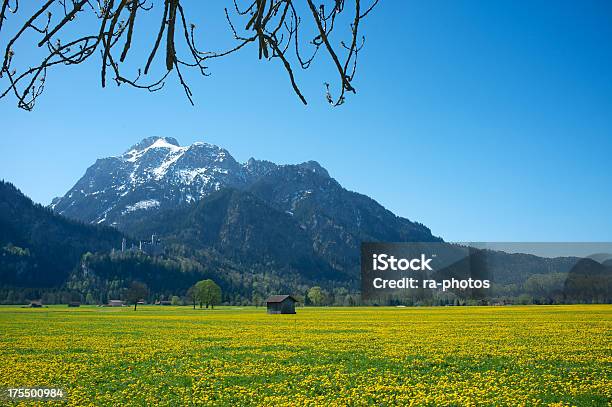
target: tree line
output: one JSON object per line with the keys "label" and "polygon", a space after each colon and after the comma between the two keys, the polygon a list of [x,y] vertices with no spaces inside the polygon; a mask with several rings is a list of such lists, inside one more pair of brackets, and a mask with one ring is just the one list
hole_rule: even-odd
{"label": "tree line", "polygon": [[[222,291],[220,286],[211,279],[208,279],[199,281],[187,290],[187,296],[193,304],[193,309],[196,310],[196,304],[199,304],[202,309],[204,307],[214,309],[214,305],[220,305],[222,298]],[[144,299],[148,297],[149,293],[148,286],[143,282],[133,281],[130,285],[125,294],[125,299],[128,304],[133,304],[135,312],[139,302],[144,302]],[[172,296],[171,305],[182,305],[178,296]]]}

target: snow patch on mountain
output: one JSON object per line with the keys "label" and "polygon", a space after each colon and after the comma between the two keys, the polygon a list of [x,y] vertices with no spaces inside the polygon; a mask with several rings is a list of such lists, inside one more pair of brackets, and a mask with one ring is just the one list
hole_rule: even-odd
{"label": "snow patch on mountain", "polygon": [[194,180],[198,178],[207,182],[211,179],[211,176],[207,175],[210,169],[205,167],[203,168],[196,168],[181,170],[177,171],[176,175],[179,181],[188,184],[193,184]]}
{"label": "snow patch on mountain", "polygon": [[128,205],[124,211],[122,211],[122,214],[125,214],[139,210],[145,210],[159,207],[161,203],[157,200],[153,199],[146,199],[148,200],[143,200],[136,203],[132,205]]}
{"label": "snow patch on mountain", "polygon": [[160,166],[156,168],[152,171],[156,179],[160,179],[164,177],[168,171],[169,168],[178,160],[182,157],[187,149],[183,148],[179,148],[178,150],[171,151],[166,157]]}

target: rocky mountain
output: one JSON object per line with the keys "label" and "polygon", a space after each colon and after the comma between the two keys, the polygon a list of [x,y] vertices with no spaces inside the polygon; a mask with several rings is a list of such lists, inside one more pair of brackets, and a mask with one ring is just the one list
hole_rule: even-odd
{"label": "rocky mountain", "polygon": [[133,146],[120,156],[99,159],[87,170],[85,174],[65,196],[53,201],[51,207],[57,213],[89,223],[106,224],[121,227],[123,219],[148,211],[173,208],[181,204],[194,202],[214,191],[227,187],[245,186],[248,172],[246,168],[235,161],[227,151],[207,143],[195,143],[187,147],[181,147],[175,139],[171,138],[150,137]]}
{"label": "rocky mountain", "polygon": [[[54,211],[62,215],[89,223],[104,224],[121,227],[126,219],[130,219],[142,212],[168,209],[195,202],[215,191],[228,187],[244,189],[263,176],[281,167],[270,162],[251,159],[246,163],[240,164],[224,149],[207,143],[197,142],[189,146],[182,146],[172,137],[148,137],[130,148],[120,156],[99,159],[87,170],[85,174],[65,196],[53,200],[51,207]],[[320,171],[323,175],[328,173],[313,161],[296,166],[315,172]]]}
{"label": "rocky mountain", "polygon": [[249,192],[292,217],[297,224],[309,234],[314,250],[329,262],[335,269],[355,274],[359,266],[359,248],[362,241],[381,241],[390,242],[413,241],[429,242],[442,240],[431,234],[430,230],[423,225],[395,215],[367,196],[346,190],[317,163],[313,161],[298,165],[280,166],[260,177],[247,188]]}
{"label": "rocky mountain", "polygon": [[[122,155],[98,160],[65,196],[54,200],[51,207],[57,213],[89,223],[112,225],[131,235],[144,238],[148,233],[166,231],[166,235],[185,236],[181,243],[193,246],[222,247],[224,252],[260,263],[266,256],[287,263],[273,252],[278,247],[294,247],[296,256],[309,256],[312,262],[323,261],[326,265],[317,267],[322,271],[330,268],[342,274],[357,276],[359,263],[359,246],[362,241],[440,241],[425,226],[394,215],[371,198],[345,189],[315,160],[295,165],[277,165],[271,162],[251,159],[242,164],[237,162],[228,151],[210,144],[198,142],[188,146],[181,146],[174,138],[150,137],[133,146]],[[201,239],[182,232],[187,228],[199,230]],[[214,193],[228,189],[232,194],[219,196]],[[197,209],[189,208],[201,201],[205,203]],[[170,218],[167,212],[177,211]],[[277,233],[268,233],[275,228]]]}

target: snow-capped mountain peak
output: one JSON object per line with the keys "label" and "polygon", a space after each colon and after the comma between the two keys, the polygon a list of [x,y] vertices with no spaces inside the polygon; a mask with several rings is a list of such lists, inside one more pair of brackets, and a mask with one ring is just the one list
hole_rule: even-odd
{"label": "snow-capped mountain peak", "polygon": [[[161,149],[167,151],[168,154],[172,153],[173,154],[181,153],[185,151],[188,147],[181,147],[177,144],[169,142],[166,138],[158,137],[150,144],[145,147],[140,143],[119,157],[125,160],[131,162],[135,162],[148,152],[152,150],[155,151]],[[176,140],[172,139],[171,140],[176,142]]]}
{"label": "snow-capped mountain peak", "polygon": [[[121,155],[97,160],[96,162],[64,197],[55,199],[51,206],[58,213],[92,223],[121,224],[120,218],[128,214],[130,216],[152,210],[170,208],[194,202],[213,192],[226,187],[243,189],[258,179],[286,166],[279,166],[271,162],[252,159],[243,164],[237,162],[228,151],[215,145],[203,142],[196,142],[187,146],[182,146],[173,137],[148,137],[133,146]],[[300,170],[328,177],[327,171],[316,162],[312,161],[296,166]]]}
{"label": "snow-capped mountain peak", "polygon": [[176,147],[180,147],[179,142],[175,138],[171,137],[152,136],[144,139],[139,142],[128,149],[126,153],[133,150],[137,151],[141,151],[152,145],[156,143],[165,144],[169,144]]}

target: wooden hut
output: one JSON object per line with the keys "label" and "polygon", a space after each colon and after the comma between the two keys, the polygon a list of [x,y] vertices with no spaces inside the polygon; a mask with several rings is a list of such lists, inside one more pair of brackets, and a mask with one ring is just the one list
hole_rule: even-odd
{"label": "wooden hut", "polygon": [[39,308],[43,307],[42,301],[38,300],[33,300],[35,301],[31,301],[29,307],[32,308]]}
{"label": "wooden hut", "polygon": [[296,314],[295,307],[296,299],[290,295],[272,295],[266,300],[267,310],[267,314]]}

